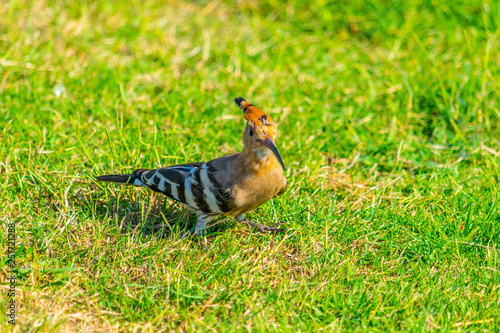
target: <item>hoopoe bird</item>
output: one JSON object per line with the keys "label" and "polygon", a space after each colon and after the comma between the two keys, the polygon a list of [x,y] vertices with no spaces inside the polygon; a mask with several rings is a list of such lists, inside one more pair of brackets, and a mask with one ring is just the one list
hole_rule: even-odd
{"label": "hoopoe bird", "polygon": [[266,226],[245,219],[245,213],[253,210],[273,198],[282,194],[286,190],[287,182],[284,172],[286,168],[276,146],[277,128],[271,117],[239,96],[235,101],[244,114],[244,118],[247,122],[243,134],[243,148],[241,152],[217,158],[207,162],[200,162],[177,165],[155,169],[138,169],[129,174],[102,175],[95,179],[102,181],[146,187],[179,202],[197,215],[196,234],[201,235],[205,229],[208,222],[219,216],[225,215],[234,216],[237,221],[247,224],[262,232],[285,231],[277,227],[283,222],[279,222],[272,226]]}

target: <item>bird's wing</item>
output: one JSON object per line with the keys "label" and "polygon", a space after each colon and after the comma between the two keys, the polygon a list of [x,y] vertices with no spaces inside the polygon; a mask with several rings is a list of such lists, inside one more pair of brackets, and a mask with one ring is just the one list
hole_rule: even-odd
{"label": "bird's wing", "polygon": [[157,169],[143,169],[135,170],[132,175],[132,181],[134,185],[147,187],[154,191],[161,193],[186,205],[193,210],[204,213],[208,215],[220,215],[228,212],[233,208],[234,203],[228,189],[221,188],[216,181],[216,178],[207,163],[200,162],[173,166]]}
{"label": "bird's wing", "polygon": [[154,191],[161,193],[175,200],[186,203],[185,190],[184,186],[187,179],[191,173],[201,166],[204,162],[194,163],[170,166],[158,169],[139,169],[132,172],[132,181],[133,185],[147,187]]}

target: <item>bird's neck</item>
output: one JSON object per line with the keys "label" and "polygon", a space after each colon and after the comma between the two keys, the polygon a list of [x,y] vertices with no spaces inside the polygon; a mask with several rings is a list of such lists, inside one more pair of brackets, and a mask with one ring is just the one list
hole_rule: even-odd
{"label": "bird's neck", "polygon": [[251,149],[244,146],[244,149],[240,152],[238,162],[238,169],[246,173],[259,173],[257,174],[268,172],[272,170],[278,166],[281,168],[276,158],[272,152],[268,149],[264,147],[260,147]]}

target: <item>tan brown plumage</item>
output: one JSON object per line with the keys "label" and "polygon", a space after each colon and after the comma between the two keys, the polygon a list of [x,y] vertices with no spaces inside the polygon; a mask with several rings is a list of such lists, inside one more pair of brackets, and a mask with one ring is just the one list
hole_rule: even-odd
{"label": "tan brown plumage", "polygon": [[233,216],[239,221],[254,227],[263,232],[283,231],[276,226],[270,227],[246,220],[244,214],[251,211],[285,191],[287,184],[284,174],[285,166],[275,144],[277,133],[277,128],[270,116],[266,114],[239,96],[234,100],[244,113],[244,117],[247,122],[243,135],[243,146],[242,152],[225,156],[206,162],[191,163],[155,169],[139,169],[128,175],[108,175],[96,177],[97,181],[105,181],[147,187],[180,202],[186,207],[197,214],[198,220],[195,230],[197,234],[201,234],[207,223],[218,216],[225,215]]}

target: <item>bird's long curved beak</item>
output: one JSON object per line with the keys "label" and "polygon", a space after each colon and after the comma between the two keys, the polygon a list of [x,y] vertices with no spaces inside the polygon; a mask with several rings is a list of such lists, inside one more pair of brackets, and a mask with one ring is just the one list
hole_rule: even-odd
{"label": "bird's long curved beak", "polygon": [[286,168],[282,159],[275,144],[273,140],[268,136],[265,140],[261,141],[264,142],[266,144],[276,157],[284,170],[286,171]]}

